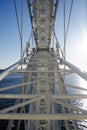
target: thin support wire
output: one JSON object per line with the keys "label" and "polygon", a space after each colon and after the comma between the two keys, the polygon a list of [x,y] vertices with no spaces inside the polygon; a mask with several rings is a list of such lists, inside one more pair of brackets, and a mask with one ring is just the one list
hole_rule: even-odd
{"label": "thin support wire", "polygon": [[[65,32],[66,30],[66,11],[65,0],[64,1],[63,6],[63,10],[64,16],[63,14],[64,18],[64,73],[65,75],[65,70],[66,66],[65,68],[66,55],[66,36],[65,38],[66,34]],[[64,77],[65,79],[65,76]]]}
{"label": "thin support wire", "polygon": [[64,70],[65,68],[66,55],[66,42],[69,28],[71,16],[73,4],[73,0],[71,2],[70,10],[69,15],[67,26],[66,28],[66,5],[65,0],[64,1],[63,6],[64,20]]}
{"label": "thin support wire", "polygon": [[71,3],[69,16],[67,25],[65,38],[67,41],[67,36],[69,28],[71,16],[73,4],[73,0],[71,2]]}

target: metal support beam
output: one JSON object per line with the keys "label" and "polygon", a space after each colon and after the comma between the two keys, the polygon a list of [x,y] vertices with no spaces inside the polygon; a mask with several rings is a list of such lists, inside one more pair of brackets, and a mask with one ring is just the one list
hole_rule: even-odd
{"label": "metal support beam", "polygon": [[16,114],[18,113],[14,114],[16,113],[12,114],[14,113],[10,114],[12,113],[9,113],[5,114],[0,114],[0,119],[5,120],[6,119],[11,120],[9,119],[14,120],[79,120],[86,119],[87,121],[87,113],[85,114],[66,114],[68,113],[64,114]]}
{"label": "metal support beam", "polygon": [[61,94],[63,95],[58,95],[44,94],[35,94],[37,95],[29,94],[0,94],[0,98],[7,99],[28,99],[37,98],[39,96],[43,98],[48,97],[50,97],[54,99],[87,99],[87,94],[73,94],[67,95]]}
{"label": "metal support beam", "polygon": [[12,65],[6,69],[5,68],[4,73],[3,71],[0,75],[0,81],[6,77],[10,74],[11,74],[12,70],[18,67],[20,62],[19,60],[18,62]]}
{"label": "metal support beam", "polygon": [[5,108],[1,110],[0,109],[0,113],[5,113],[19,108],[29,104],[34,102],[38,100],[39,99],[41,98],[39,97],[37,98],[35,98],[28,101],[23,101],[22,103],[16,104],[10,107]]}

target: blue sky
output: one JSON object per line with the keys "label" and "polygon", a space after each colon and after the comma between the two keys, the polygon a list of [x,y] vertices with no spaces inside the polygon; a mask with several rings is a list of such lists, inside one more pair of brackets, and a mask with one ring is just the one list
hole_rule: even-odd
{"label": "blue sky", "polygon": [[[73,5],[71,18],[70,23],[68,34],[66,45],[67,53],[66,52],[67,57],[66,55],[68,61],[69,61],[80,68],[81,68],[81,70],[87,71],[87,0],[73,0]],[[62,16],[63,12],[63,0],[60,1],[62,2],[60,2],[57,16],[56,27],[56,31],[57,33],[56,32],[59,41],[62,47],[63,47],[63,14]],[[71,0],[66,0],[66,22],[67,24],[67,20],[69,12]]]}
{"label": "blue sky", "polygon": [[[20,42],[18,30],[16,18],[14,7],[13,0],[0,0],[0,68],[5,68],[19,60],[20,56]],[[28,7],[27,9],[26,0],[24,3],[24,18],[23,23],[24,21],[23,34],[23,45],[25,48],[25,45],[29,37],[31,30],[31,26],[29,18]],[[19,20],[20,22],[21,5],[20,7],[21,0],[16,0],[17,7],[18,11]]]}
{"label": "blue sky", "polygon": [[[67,60],[69,61],[83,70],[87,71],[87,0],[73,0],[73,6],[70,24],[67,40]],[[13,2],[13,0],[0,0],[0,69],[3,68],[5,68],[9,66],[19,60],[20,56],[20,42],[17,25],[14,7]],[[63,47],[63,0],[60,0],[57,16],[55,27],[55,32],[56,30],[57,37],[61,46]],[[23,46],[24,48],[29,37],[31,31],[31,27],[28,10],[26,3],[26,0],[24,0],[24,19],[23,38]],[[66,24],[68,18],[71,0],[66,0]],[[20,4],[21,0],[16,0],[19,17],[20,20]]]}

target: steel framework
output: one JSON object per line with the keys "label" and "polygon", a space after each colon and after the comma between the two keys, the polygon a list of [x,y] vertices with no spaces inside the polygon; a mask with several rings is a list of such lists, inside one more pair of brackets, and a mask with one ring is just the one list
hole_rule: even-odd
{"label": "steel framework", "polygon": [[[23,59],[19,61],[10,67],[0,75],[0,80],[1,80],[7,76],[12,73],[21,73],[22,77],[22,83],[11,86],[6,87],[4,88],[0,88],[0,92],[2,92],[0,95],[0,99],[16,99],[15,105],[9,106],[0,110],[0,119],[5,120],[9,120],[6,130],[11,130],[13,129],[15,120],[17,120],[16,126],[15,126],[17,130],[20,130],[21,122],[23,121],[25,130],[62,130],[62,126],[64,126],[66,130],[78,130],[78,126],[76,121],[82,119],[87,119],[87,111],[82,109],[78,106],[74,106],[71,102],[72,100],[79,99],[85,99],[87,98],[87,94],[68,94],[66,88],[68,87],[73,89],[80,90],[87,92],[87,89],[82,87],[75,86],[64,82],[65,76],[70,74],[75,73],[82,77],[83,79],[87,80],[87,76],[83,73],[80,70],[70,63],[64,60],[63,54],[62,52],[55,33],[54,32],[54,26],[59,0],[54,1],[52,0],[27,0],[28,7],[32,26],[32,32],[34,36],[36,44],[36,47],[33,47],[32,51],[29,55],[29,49],[27,46],[26,51],[26,56],[22,58]],[[16,88],[20,88],[20,93],[18,94],[4,94],[2,93],[6,90],[13,89]],[[56,51],[54,51],[54,47],[51,47],[51,38],[53,34],[55,38],[57,43],[56,44]],[[65,68],[62,66],[66,66]],[[22,67],[25,66],[24,68]]]}

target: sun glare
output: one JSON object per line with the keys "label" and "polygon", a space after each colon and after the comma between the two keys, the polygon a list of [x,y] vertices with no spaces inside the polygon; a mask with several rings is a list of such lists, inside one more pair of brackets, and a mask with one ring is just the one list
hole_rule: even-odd
{"label": "sun glare", "polygon": [[76,39],[75,38],[76,42],[75,47],[73,55],[75,56],[73,57],[76,65],[77,66],[83,71],[87,71],[87,32],[86,28],[82,28],[81,31],[81,33],[76,34],[78,35]]}

